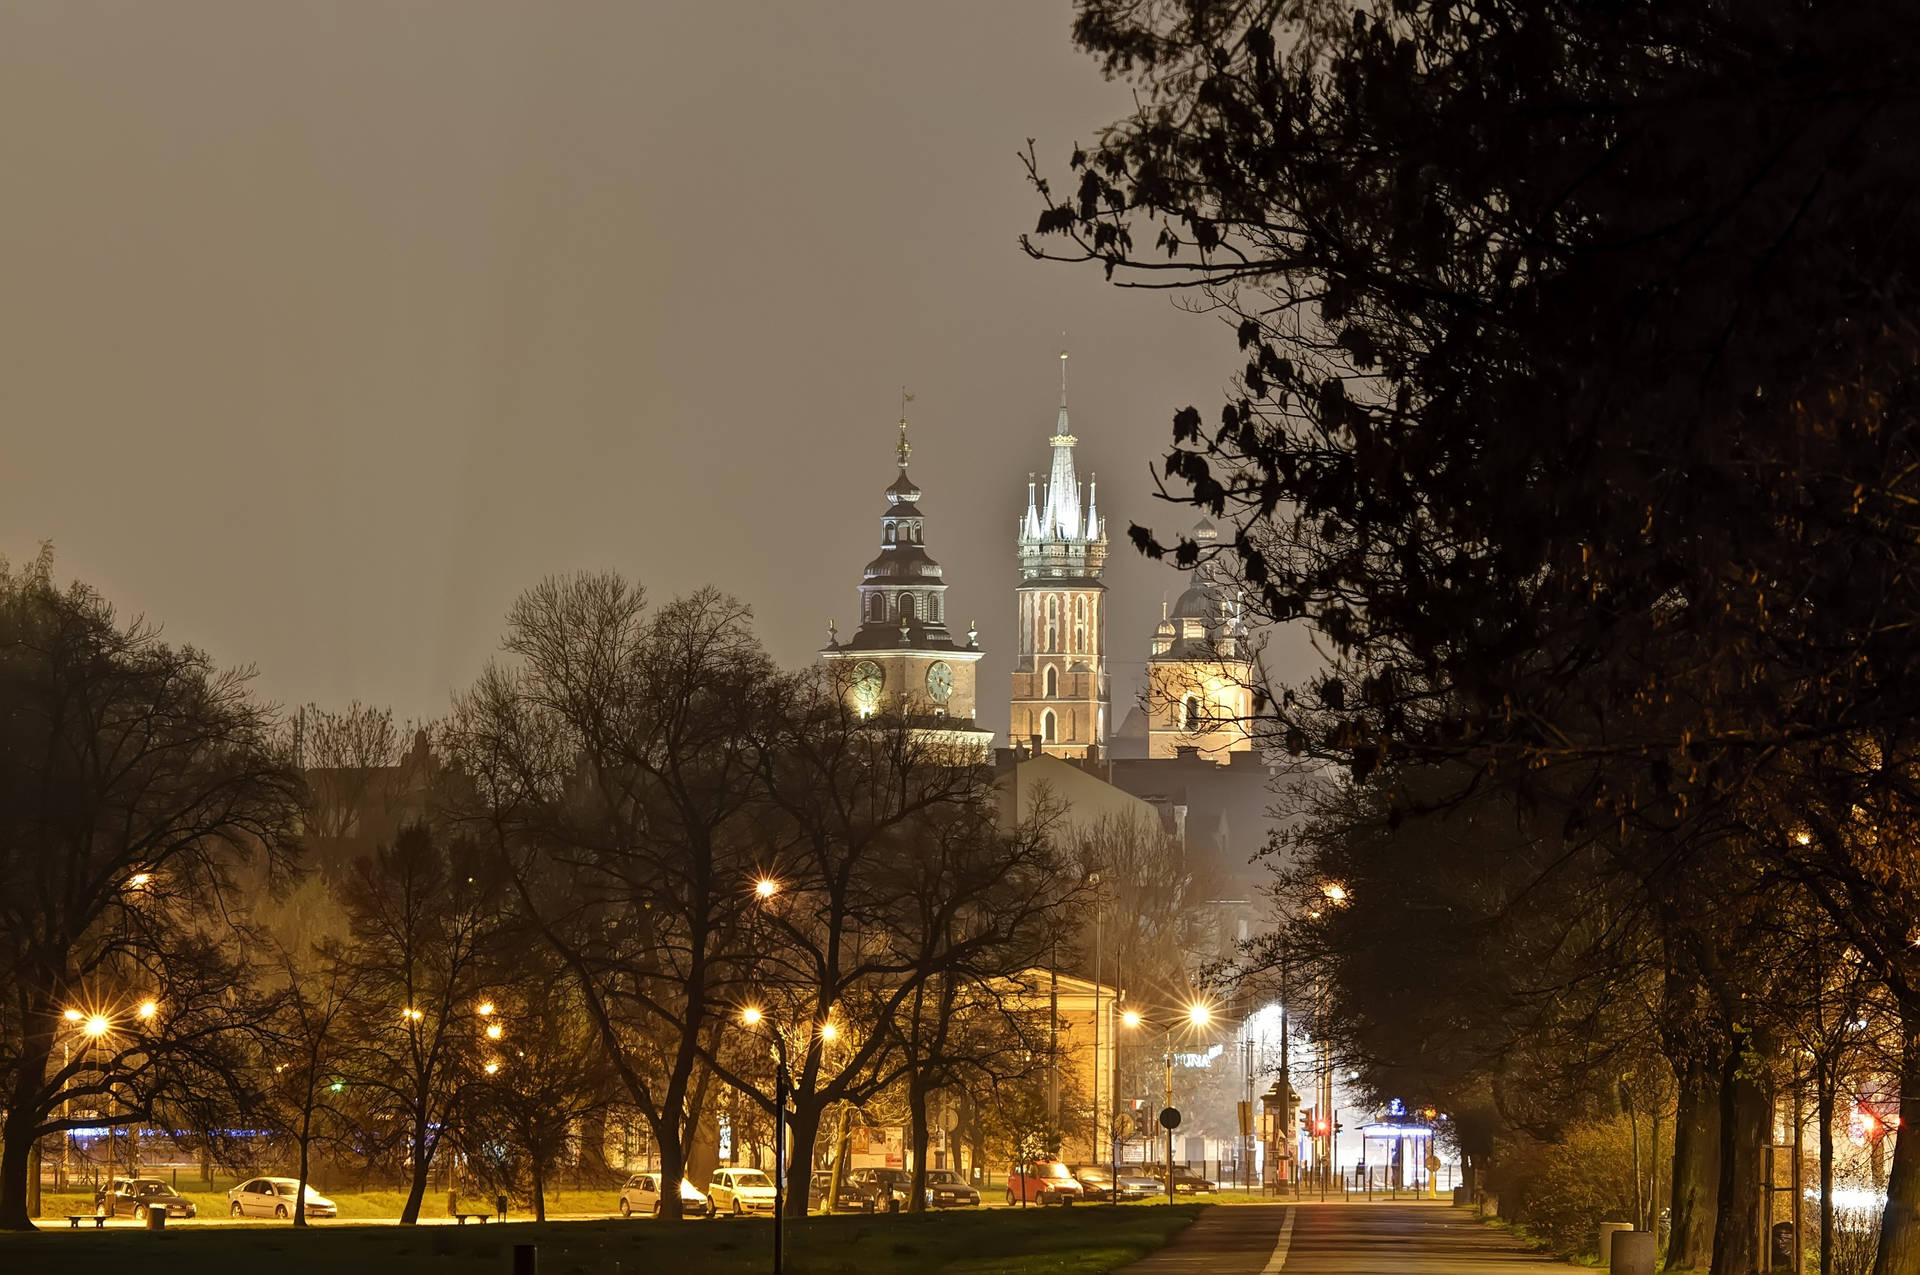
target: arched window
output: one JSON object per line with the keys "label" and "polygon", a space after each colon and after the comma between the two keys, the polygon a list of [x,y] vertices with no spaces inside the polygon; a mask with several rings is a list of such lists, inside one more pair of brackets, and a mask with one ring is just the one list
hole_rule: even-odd
{"label": "arched window", "polygon": [[1201,705],[1198,697],[1189,695],[1184,702],[1184,728],[1187,733],[1197,733],[1201,730],[1202,722]]}
{"label": "arched window", "polygon": [[896,543],[896,529],[894,524],[888,523],[885,528],[884,537],[885,544],[891,545]]}
{"label": "arched window", "polygon": [[1044,649],[1049,652],[1057,651],[1058,609],[1058,598],[1054,595],[1048,595],[1046,605],[1046,639]]}
{"label": "arched window", "polygon": [[1053,742],[1055,738],[1055,715],[1049,710],[1042,716],[1042,737],[1044,742]]}
{"label": "arched window", "polygon": [[885,617],[885,600],[883,595],[876,593],[869,597],[869,619],[875,622],[883,621]]}
{"label": "arched window", "polygon": [[916,616],[916,611],[914,595],[910,594],[901,594],[900,599],[900,615],[902,620],[911,622]]}
{"label": "arched window", "polygon": [[1049,664],[1045,673],[1045,697],[1054,698],[1058,696],[1057,668]]}
{"label": "arched window", "polygon": [[912,537],[914,544],[922,543],[922,524],[916,520],[912,525]]}

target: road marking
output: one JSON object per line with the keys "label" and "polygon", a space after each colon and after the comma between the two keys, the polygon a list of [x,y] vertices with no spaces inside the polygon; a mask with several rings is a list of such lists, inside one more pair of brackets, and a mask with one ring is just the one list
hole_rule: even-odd
{"label": "road marking", "polygon": [[1283,1268],[1287,1258],[1297,1207],[1291,1207],[1287,1211],[1273,1251],[1260,1275],[1277,1275]]}

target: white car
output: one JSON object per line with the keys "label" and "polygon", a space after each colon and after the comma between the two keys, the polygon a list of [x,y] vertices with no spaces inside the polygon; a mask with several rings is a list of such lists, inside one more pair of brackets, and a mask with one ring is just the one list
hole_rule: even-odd
{"label": "white car", "polygon": [[237,1218],[251,1216],[291,1219],[297,1202],[304,1191],[307,1218],[331,1218],[338,1215],[335,1203],[292,1178],[256,1178],[241,1183],[227,1192],[230,1216]]}
{"label": "white car", "polygon": [[740,1216],[757,1213],[771,1215],[775,1212],[776,1194],[774,1184],[762,1170],[748,1168],[723,1168],[716,1171],[710,1183],[709,1192],[714,1212]]}
{"label": "white car", "polygon": [[[621,1190],[618,1207],[622,1218],[630,1218],[636,1213],[657,1217],[661,1214],[660,1174],[644,1172],[631,1176]],[[688,1217],[710,1217],[714,1211],[712,1203],[705,1194],[683,1177],[680,1188],[682,1215]]]}

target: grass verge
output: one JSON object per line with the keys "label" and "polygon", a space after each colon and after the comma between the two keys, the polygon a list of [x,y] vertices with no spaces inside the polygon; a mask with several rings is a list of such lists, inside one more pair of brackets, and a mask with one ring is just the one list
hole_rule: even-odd
{"label": "grass verge", "polygon": [[[626,1275],[675,1270],[714,1275],[746,1275],[767,1270],[773,1233],[768,1219],[695,1222],[676,1226],[639,1220],[424,1228],[330,1226],[299,1232],[284,1224],[183,1227],[155,1234],[136,1230],[0,1234],[0,1270],[138,1270],[143,1275],[226,1275],[271,1270],[276,1275],[315,1275],[350,1270],[357,1275],[436,1275],[507,1270],[515,1243],[536,1243],[542,1275]],[[815,1217],[786,1223],[787,1270],[794,1275],[1102,1275],[1159,1248],[1204,1210],[1204,1204],[1142,1207],[1098,1206],[891,1217]]]}

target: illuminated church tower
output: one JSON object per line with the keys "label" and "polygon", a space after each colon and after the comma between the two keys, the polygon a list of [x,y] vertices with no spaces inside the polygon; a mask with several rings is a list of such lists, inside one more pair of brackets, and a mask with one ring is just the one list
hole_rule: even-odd
{"label": "illuminated church tower", "polygon": [[[1146,678],[1147,758],[1172,758],[1189,748],[1208,760],[1224,765],[1232,761],[1230,754],[1251,751],[1255,685],[1258,672],[1239,601],[1196,570],[1192,585],[1182,593],[1169,614],[1163,601],[1163,614],[1150,645]],[[1218,530],[1203,518],[1190,535],[1204,552],[1218,544]]]}
{"label": "illuminated church tower", "polygon": [[1029,479],[1027,508],[1019,523],[1018,647],[1012,681],[1010,736],[1015,744],[1036,738],[1045,752],[1064,757],[1099,756],[1108,733],[1109,691],[1104,649],[1104,587],[1101,580],[1108,544],[1091,481],[1083,491],[1075,472],[1073,449],[1077,441],[1070,429],[1067,402],[1067,352],[1061,352],[1061,394],[1056,427],[1051,439],[1052,467],[1044,486]]}
{"label": "illuminated church tower", "polygon": [[992,735],[975,727],[976,666],[982,654],[971,623],[963,645],[949,631],[943,569],[926,553],[920,490],[907,473],[911,449],[903,405],[897,448],[898,476],[885,490],[887,508],[881,513],[880,554],[867,564],[860,587],[860,622],[856,632],[842,642],[835,624],[829,623],[829,643],[819,652],[846,690],[853,708],[862,715],[906,718],[918,730],[971,751],[990,752]]}

